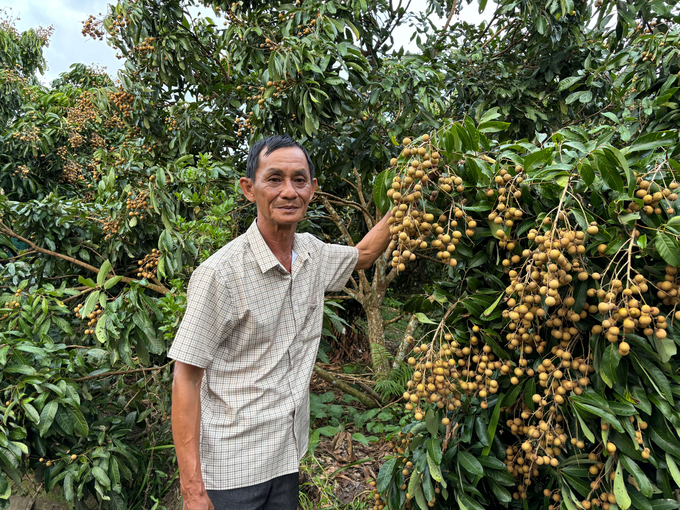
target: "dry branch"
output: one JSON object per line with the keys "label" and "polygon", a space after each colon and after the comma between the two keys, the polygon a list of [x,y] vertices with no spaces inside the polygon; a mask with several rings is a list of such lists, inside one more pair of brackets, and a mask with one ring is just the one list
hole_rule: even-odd
{"label": "dry branch", "polygon": [[[40,247],[28,239],[17,234],[0,221],[0,232],[28,244],[32,249],[40,253],[64,260],[78,266],[88,270],[94,273],[99,273],[99,268],[96,267],[69,256]],[[161,294],[167,294],[171,291],[161,284],[153,284],[151,283],[146,285],[146,287]],[[130,283],[137,280],[127,277],[122,277],[121,281],[125,283]]]}

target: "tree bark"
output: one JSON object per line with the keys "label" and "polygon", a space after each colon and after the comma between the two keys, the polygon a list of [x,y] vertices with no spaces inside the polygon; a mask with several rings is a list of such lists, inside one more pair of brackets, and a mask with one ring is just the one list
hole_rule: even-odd
{"label": "tree bark", "polygon": [[409,351],[411,344],[407,340],[410,335],[412,337],[419,325],[419,321],[415,314],[412,314],[403,336],[401,343],[397,352],[394,358],[392,368],[395,369],[399,366],[400,363]]}
{"label": "tree bark", "polygon": [[347,394],[353,396],[369,408],[375,408],[380,407],[381,403],[377,401],[346,383],[341,381],[329,372],[315,364],[313,370],[316,373],[323,379]]}

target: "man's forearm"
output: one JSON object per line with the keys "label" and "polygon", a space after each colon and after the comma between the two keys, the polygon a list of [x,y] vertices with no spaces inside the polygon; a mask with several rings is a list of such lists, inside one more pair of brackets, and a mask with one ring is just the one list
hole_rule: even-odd
{"label": "man's forearm", "polygon": [[173,385],[172,406],[172,424],[173,436],[180,474],[180,482],[182,494],[185,499],[200,498],[206,494],[201,473],[199,444],[200,434],[200,383],[203,373],[203,369],[180,363],[176,363]]}
{"label": "man's forearm", "polygon": [[366,235],[356,246],[359,251],[359,258],[356,267],[357,270],[370,268],[377,259],[388,247],[391,237],[388,221],[391,216],[391,212],[388,212]]}

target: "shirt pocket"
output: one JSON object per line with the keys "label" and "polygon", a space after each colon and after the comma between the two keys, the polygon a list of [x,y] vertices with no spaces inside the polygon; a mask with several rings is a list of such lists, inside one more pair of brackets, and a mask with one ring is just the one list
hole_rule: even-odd
{"label": "shirt pocket", "polygon": [[311,300],[307,306],[306,315],[303,326],[301,330],[302,338],[305,341],[311,341],[319,338],[322,330],[323,310],[323,299],[316,297]]}

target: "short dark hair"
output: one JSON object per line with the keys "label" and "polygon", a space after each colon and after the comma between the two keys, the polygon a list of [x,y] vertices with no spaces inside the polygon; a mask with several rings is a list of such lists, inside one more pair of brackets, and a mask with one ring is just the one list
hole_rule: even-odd
{"label": "short dark hair", "polygon": [[264,155],[266,156],[279,149],[289,147],[297,147],[302,150],[306,158],[310,173],[310,177],[313,181],[315,177],[315,168],[308,153],[305,148],[289,136],[285,135],[274,135],[258,141],[251,147],[247,160],[246,177],[254,181],[256,171],[259,165],[259,156],[264,147],[267,149]]}

